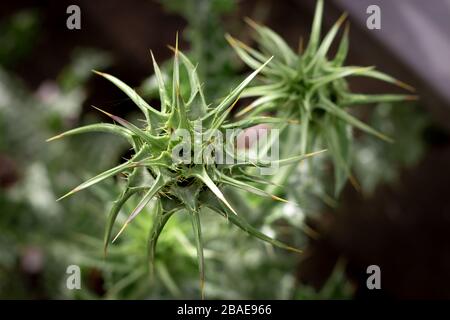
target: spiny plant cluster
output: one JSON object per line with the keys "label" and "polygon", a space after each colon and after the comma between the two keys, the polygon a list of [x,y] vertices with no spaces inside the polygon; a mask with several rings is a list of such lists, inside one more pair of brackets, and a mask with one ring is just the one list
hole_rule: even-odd
{"label": "spiny plant cluster", "polygon": [[350,174],[351,147],[352,137],[350,129],[354,127],[387,141],[392,142],[390,138],[375,130],[351,115],[347,110],[349,106],[383,102],[391,102],[417,99],[414,95],[391,94],[359,94],[351,92],[346,78],[354,76],[372,78],[394,84],[410,91],[415,91],[412,87],[370,67],[344,66],[349,47],[348,24],[345,30],[334,57],[330,60],[327,55],[346,17],[344,13],[321,40],[321,30],[324,1],[318,0],[316,8],[309,42],[305,50],[301,39],[298,52],[294,52],[280,36],[270,29],[247,18],[248,24],[255,30],[254,38],[259,47],[259,51],[228,35],[226,37],[241,59],[251,68],[258,69],[270,56],[274,57],[270,64],[261,71],[261,85],[251,87],[244,90],[242,97],[252,97],[256,99],[237,115],[248,113],[253,116],[273,112],[279,117],[293,117],[299,120],[301,126],[300,145],[300,152],[304,153],[317,144],[325,145],[332,157],[335,174],[335,193],[338,194]]}
{"label": "spiny plant cluster", "polygon": [[[207,207],[251,235],[282,248],[298,252],[299,250],[284,244],[263,234],[251,226],[237,213],[226,199],[222,190],[224,186],[240,189],[281,201],[285,200],[271,195],[252,184],[256,182],[264,183],[263,179],[247,172],[245,168],[269,165],[257,159],[243,158],[234,153],[230,154],[237,159],[231,164],[221,164],[214,161],[195,161],[187,163],[174,160],[173,154],[183,141],[173,134],[182,129],[192,137],[188,140],[191,145],[180,150],[192,150],[200,145],[202,152],[212,147],[216,142],[213,135],[214,130],[222,132],[230,128],[244,129],[258,123],[269,121],[267,117],[252,117],[236,122],[230,121],[228,116],[242,91],[255,76],[263,69],[270,59],[258,68],[216,105],[207,106],[195,67],[176,45],[174,52],[173,72],[171,86],[166,83],[159,67],[152,54],[153,66],[158,83],[161,106],[159,111],[148,104],[130,87],[112,75],[97,72],[124,92],[141,110],[145,118],[143,127],[137,126],[119,117],[97,108],[118,124],[105,123],[93,124],[71,130],[48,140],[52,140],[75,134],[90,132],[107,132],[119,135],[130,142],[134,154],[129,160],[94,177],[81,184],[59,199],[62,199],[117,174],[123,174],[127,177],[126,187],[114,203],[109,214],[104,240],[105,254],[112,235],[113,225],[121,208],[128,199],[135,194],[142,193],[141,199],[113,240],[117,238],[125,228],[143,209],[153,198],[155,214],[148,247],[150,263],[154,260],[155,250],[158,237],[171,216],[178,212],[188,213],[191,219],[196,241],[202,292],[203,297],[204,275],[204,264],[200,212],[202,208]],[[180,92],[180,73],[182,65],[188,76],[188,94],[184,97]],[[278,165],[282,165],[297,162],[316,153],[312,153],[278,161]],[[196,122],[201,122],[200,133]]]}
{"label": "spiny plant cluster", "polygon": [[[128,140],[134,153],[129,160],[86,181],[59,199],[61,199],[118,174],[126,176],[125,188],[114,202],[110,211],[105,231],[104,242],[105,255],[112,238],[113,243],[132,220],[151,202],[155,212],[148,242],[149,262],[153,262],[158,238],[169,219],[176,213],[189,214],[196,242],[202,297],[204,285],[204,267],[203,246],[200,214],[204,208],[208,208],[251,235],[278,247],[294,251],[298,250],[263,234],[246,222],[233,208],[224,195],[224,187],[243,190],[278,201],[286,201],[268,192],[267,184],[271,183],[255,173],[254,169],[272,164],[283,165],[296,163],[317,153],[308,153],[318,145],[329,149],[334,163],[336,194],[350,175],[350,150],[352,139],[350,128],[355,127],[388,141],[392,141],[388,137],[371,128],[350,114],[346,109],[350,105],[413,99],[411,95],[369,95],[352,93],[346,81],[346,77],[357,76],[373,78],[391,83],[412,90],[409,86],[369,67],[343,66],[348,50],[348,28],[346,29],[333,59],[328,59],[327,54],[345,18],[341,17],[320,42],[320,34],[324,0],[318,0],[309,43],[305,50],[300,48],[298,55],[274,32],[249,20],[249,24],[255,29],[260,52],[229,36],[228,40],[242,60],[255,70],[218,103],[207,104],[196,67],[178,48],[178,39],[174,48],[173,71],[171,78],[162,73],[152,54],[153,65],[159,91],[160,108],[156,109],[149,104],[130,87],[112,75],[96,72],[124,92],[140,109],[144,117],[143,125],[138,126],[98,108],[115,122],[94,124],[74,129],[54,137],[49,140],[87,132],[106,132],[118,135]],[[299,155],[287,159],[264,161],[258,158],[249,159],[233,153],[233,141],[226,141],[225,152],[237,161],[225,164],[199,158],[187,163],[173,158],[181,145],[188,143],[187,147],[180,150],[188,153],[200,147],[200,156],[218,148],[214,132],[224,133],[228,129],[244,129],[258,124],[271,123],[290,131],[287,119],[297,118],[300,125],[299,147],[295,150]],[[118,233],[112,237],[112,230],[122,206],[134,195],[141,195],[140,200]],[[238,121],[232,120],[230,113],[240,96],[257,98],[239,114],[246,116]],[[247,86],[259,74],[263,84],[251,87]],[[187,142],[175,133],[180,131],[187,132],[190,138]],[[274,113],[275,117],[267,117],[265,113]],[[271,141],[265,148],[270,149]]]}

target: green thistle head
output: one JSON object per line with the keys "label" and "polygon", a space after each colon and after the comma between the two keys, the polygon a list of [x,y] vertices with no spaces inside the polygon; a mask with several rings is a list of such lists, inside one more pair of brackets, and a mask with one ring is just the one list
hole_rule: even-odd
{"label": "green thistle head", "polygon": [[346,17],[343,14],[320,42],[320,38],[324,0],[318,0],[309,42],[305,51],[301,40],[298,54],[293,51],[280,36],[268,28],[247,19],[248,24],[255,30],[255,39],[261,51],[251,48],[240,41],[227,35],[227,39],[241,59],[253,69],[258,69],[270,56],[274,57],[270,64],[260,72],[263,85],[247,88],[241,96],[256,98],[250,105],[241,111],[238,116],[249,112],[252,116],[274,111],[278,117],[292,117],[299,118],[301,127],[300,152],[304,153],[315,144],[324,145],[330,151],[334,164],[336,185],[335,190],[337,195],[350,174],[351,142],[350,128],[354,127],[387,141],[392,141],[391,139],[368,126],[353,116],[346,110],[348,106],[384,102],[390,102],[416,99],[416,96],[392,94],[355,94],[350,91],[346,78],[354,76],[372,78],[394,84],[413,92],[411,87],[393,78],[370,67],[344,66],[349,44],[347,25],[336,53],[331,60],[326,56]]}
{"label": "green thistle head", "polygon": [[[149,260],[153,261],[158,237],[167,222],[173,214],[180,212],[189,214],[196,240],[202,290],[204,279],[204,265],[200,218],[201,209],[207,207],[250,234],[276,246],[295,251],[299,251],[259,232],[238,215],[226,199],[222,190],[224,186],[240,189],[277,200],[284,200],[271,195],[254,185],[255,182],[264,180],[248,173],[245,169],[249,167],[261,167],[272,165],[274,161],[279,165],[297,162],[314,154],[273,161],[269,163],[255,159],[243,158],[233,152],[233,139],[223,146],[217,137],[225,133],[226,129],[243,129],[268,120],[264,117],[254,118],[233,122],[228,119],[228,115],[242,92],[252,79],[261,71],[269,60],[264,63],[233,90],[217,106],[207,106],[195,67],[184,54],[179,51],[176,44],[174,55],[172,83],[168,85],[152,55],[154,70],[159,87],[160,101],[160,111],[156,110],[140,97],[132,88],[113,76],[103,73],[96,72],[110,81],[126,94],[139,108],[145,117],[144,126],[139,127],[121,118],[98,109],[114,120],[117,124],[102,123],[89,125],[68,131],[49,140],[86,132],[108,132],[121,136],[129,141],[134,152],[133,156],[127,161],[88,180],[59,199],[64,198],[117,174],[126,175],[126,187],[113,204],[109,216],[104,239],[105,254],[111,238],[113,226],[121,208],[128,199],[135,194],[142,194],[141,199],[113,240],[114,241],[131,221],[137,216],[150,201],[155,201],[155,213],[149,240]],[[221,149],[235,161],[223,163],[217,163],[214,151]],[[181,65],[187,73],[186,83],[180,83],[180,75]],[[187,92],[185,97],[179,92]]]}

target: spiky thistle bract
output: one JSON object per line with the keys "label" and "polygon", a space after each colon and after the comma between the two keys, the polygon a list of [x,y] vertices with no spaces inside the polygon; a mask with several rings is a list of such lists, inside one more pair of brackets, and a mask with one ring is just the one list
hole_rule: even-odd
{"label": "spiky thistle bract", "polygon": [[[268,165],[253,159],[240,159],[232,164],[219,164],[213,161],[204,161],[185,163],[181,161],[174,161],[173,155],[174,149],[180,147],[180,141],[173,138],[173,134],[182,129],[191,137],[189,150],[199,147],[203,151],[215,143],[214,137],[211,133],[212,128],[221,132],[228,128],[236,128],[243,129],[268,119],[264,117],[250,117],[243,121],[233,122],[228,119],[228,115],[242,92],[249,83],[266,65],[270,58],[258,68],[216,105],[207,105],[202,91],[202,87],[193,64],[176,46],[174,52],[172,83],[167,85],[152,54],[154,70],[159,87],[160,103],[160,110],[155,109],[145,101],[130,87],[112,75],[96,72],[110,81],[126,94],[141,110],[145,118],[144,127],[137,126],[119,117],[98,109],[111,118],[116,124],[102,123],[89,125],[71,130],[48,140],[52,140],[75,134],[90,132],[108,132],[121,136],[130,142],[134,154],[129,160],[86,181],[59,199],[61,199],[118,174],[126,175],[126,186],[113,204],[108,219],[104,239],[105,254],[112,237],[112,230],[118,214],[124,204],[133,195],[142,194],[141,199],[113,240],[114,241],[131,221],[135,218],[150,201],[156,201],[152,229],[149,236],[148,247],[149,261],[153,261],[158,238],[165,225],[172,215],[178,212],[187,213],[191,218],[193,231],[195,235],[202,292],[203,297],[204,273],[203,247],[200,214],[202,208],[207,207],[251,235],[279,247],[294,251],[298,250],[263,234],[246,222],[233,208],[224,196],[223,190],[224,186],[240,189],[277,200],[284,200],[271,195],[255,186],[253,176],[246,172],[245,168]],[[280,165],[297,162],[316,153],[277,161]],[[180,72],[183,66],[187,74],[187,83],[180,83]],[[189,88],[185,97],[180,94],[180,85]],[[199,130],[197,123],[202,123]]]}
{"label": "spiky thistle bract", "polygon": [[390,94],[357,94],[350,91],[346,78],[355,76],[372,78],[390,83],[411,91],[415,89],[371,67],[344,66],[349,47],[348,24],[333,58],[326,57],[346,17],[345,13],[339,18],[321,41],[321,29],[324,1],[318,0],[308,45],[304,51],[301,39],[298,53],[294,52],[280,36],[270,29],[247,18],[248,23],[255,31],[255,40],[260,50],[254,49],[227,34],[227,39],[240,58],[251,68],[258,69],[270,56],[274,57],[270,64],[261,71],[262,85],[254,86],[244,90],[242,97],[252,97],[257,98],[238,114],[260,115],[271,111],[282,117],[298,117],[301,127],[299,150],[304,153],[317,143],[322,144],[329,150],[334,164],[335,180],[335,190],[336,196],[350,175],[351,143],[352,139],[350,129],[354,127],[387,141],[392,142],[390,138],[375,130],[350,114],[346,109],[350,106],[382,102],[390,102],[417,99],[412,95]]}

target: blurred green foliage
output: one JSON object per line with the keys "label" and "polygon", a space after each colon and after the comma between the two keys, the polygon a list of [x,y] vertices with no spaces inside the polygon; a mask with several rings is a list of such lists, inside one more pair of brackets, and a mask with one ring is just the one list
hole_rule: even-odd
{"label": "blurred green foliage", "polygon": [[19,12],[0,22],[0,43],[2,44],[0,47],[0,62],[2,66],[12,66],[18,62],[27,55],[36,43],[41,27],[39,13],[35,10],[25,10]]}
{"label": "blurred green foliage", "polygon": [[[88,113],[84,115],[82,106],[87,96],[86,85],[91,76],[91,69],[104,69],[113,62],[109,54],[94,49],[80,48],[74,52],[72,61],[64,68],[56,79],[45,82],[34,92],[7,69],[30,55],[39,35],[40,16],[37,11],[23,11],[0,23],[0,70],[0,298],[69,298],[86,299],[97,298],[120,299],[147,298],[198,298],[198,276],[194,239],[191,233],[190,221],[181,216],[170,221],[160,238],[156,258],[156,272],[153,278],[148,277],[146,243],[152,222],[152,209],[149,205],[111,248],[108,257],[104,259],[102,237],[106,214],[111,207],[110,199],[118,197],[123,180],[103,182],[99,187],[62,202],[54,201],[72,186],[108,167],[116,165],[127,150],[125,142],[105,134],[69,138],[62,143],[46,144],[46,139],[62,131],[98,120]],[[296,270],[300,258],[294,254],[275,249],[259,242],[211,214],[203,217],[206,267],[206,294],[208,298],[229,299],[340,299],[352,297],[352,289],[346,277],[343,264],[338,264],[324,287],[318,291],[297,282]],[[368,136],[356,137],[354,144],[354,169],[364,191],[369,194],[382,182],[395,182],[399,171],[418,162],[426,150],[422,133],[429,120],[417,107],[394,104],[383,104],[372,113],[370,125],[394,138],[396,144],[388,144]],[[265,205],[259,197],[249,196],[243,202],[239,195],[228,189],[226,194],[233,206],[262,231],[300,247],[306,247],[308,243],[304,221],[307,216],[321,211],[324,203],[332,207],[339,204],[326,193],[334,185],[326,170],[326,158],[296,167],[288,182],[288,198],[303,204],[300,208],[284,204]],[[223,16],[236,8],[235,0],[205,0],[185,1],[169,0],[162,3],[168,10],[184,17],[188,23],[186,38],[191,46],[189,54],[193,61],[203,62],[198,67],[202,79],[208,79],[207,95],[210,100],[225,95],[239,78],[230,63],[232,54],[223,37]],[[69,264],[80,264],[83,277],[82,290],[69,290],[65,287],[66,269]],[[137,204],[137,199],[131,199],[118,216],[122,223]],[[171,72],[169,65],[162,71]]]}
{"label": "blurred green foliage", "polygon": [[357,139],[354,154],[354,166],[356,175],[364,193],[368,195],[372,194],[378,185],[385,183],[390,184],[395,184],[398,180],[401,171],[416,165],[424,155],[426,150],[426,143],[424,139],[424,133],[427,127],[431,125],[431,120],[425,111],[417,104],[404,103],[390,104],[385,104],[380,105],[373,111],[369,120],[372,126],[394,138],[394,143],[387,144],[368,136],[363,136]]}

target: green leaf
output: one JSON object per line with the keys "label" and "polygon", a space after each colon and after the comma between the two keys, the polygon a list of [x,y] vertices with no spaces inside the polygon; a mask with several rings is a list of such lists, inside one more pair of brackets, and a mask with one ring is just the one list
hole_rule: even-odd
{"label": "green leaf", "polygon": [[300,143],[300,152],[303,154],[307,152],[308,143],[308,135],[311,115],[310,117],[310,113],[311,114],[309,110],[307,110],[307,108],[302,109],[301,108],[300,111],[302,122],[300,129],[301,130]]}
{"label": "green leaf", "polygon": [[187,57],[187,56],[180,51],[178,51],[180,57],[182,62],[187,69],[190,83],[191,90],[191,94],[189,99],[186,104],[189,105],[193,102],[197,92],[200,96],[200,106],[202,115],[206,114],[207,105],[205,99],[199,78],[196,69],[197,69]]}
{"label": "green leaf", "polygon": [[346,106],[358,104],[383,103],[418,100],[418,97],[414,95],[392,94],[344,94],[341,100],[339,101],[341,105]]}
{"label": "green leaf", "polygon": [[166,136],[162,136],[156,137],[149,133],[145,132],[137,127],[131,123],[122,118],[111,114],[97,107],[93,106],[94,108],[110,117],[115,121],[119,123],[133,133],[138,136],[150,145],[157,147],[162,150],[166,148],[169,138]]}
{"label": "green leaf", "polygon": [[164,180],[161,175],[158,175],[152,185],[141,200],[133,211],[127,219],[122,227],[118,233],[112,241],[112,242],[116,242],[115,241],[125,229],[130,222],[142,211],[148,203],[161,189],[165,184]]}
{"label": "green leaf", "polygon": [[144,145],[131,159],[124,163],[108,170],[86,181],[75,188],[63,196],[56,201],[62,200],[64,198],[84,189],[97,183],[116,174],[120,173],[128,169],[136,167],[135,162],[143,159],[144,158],[149,156],[149,151],[148,146]]}
{"label": "green leaf", "polygon": [[137,94],[136,91],[120,80],[114,76],[96,71],[93,71],[96,73],[107,79],[115,85],[131,99],[141,110],[144,114],[148,123],[152,125],[153,128],[157,128],[161,122],[162,122],[166,119],[165,115],[151,107],[148,103]]}
{"label": "green leaf", "polygon": [[318,0],[316,6],[313,22],[310,38],[307,49],[305,51],[305,56],[314,56],[318,47],[320,41],[320,37],[322,20],[324,3],[323,0]]}
{"label": "green leaf", "polygon": [[365,132],[376,136],[381,139],[392,143],[393,141],[392,139],[374,129],[362,122],[337,106],[326,98],[324,98],[320,101],[324,102],[319,106],[323,107],[327,111],[331,113],[350,124]]}
{"label": "green leaf", "polygon": [[241,51],[247,52],[250,56],[252,62],[253,61],[256,65],[255,69],[259,68],[263,63],[269,59],[269,57],[252,48],[241,41],[235,38],[228,34],[224,36],[229,43],[234,49],[238,49]]}
{"label": "green leaf", "polygon": [[56,200],[59,201],[73,194],[91,186],[105,179],[113,176],[135,166],[132,162],[132,160],[129,160],[129,161],[108,170],[86,181],[67,193],[58,199]]}
{"label": "green leaf", "polygon": [[344,33],[333,61],[333,65],[336,67],[341,67],[344,63],[348,53],[349,45],[349,25],[347,24],[345,28]]}
{"label": "green leaf", "polygon": [[207,173],[204,167],[200,168],[202,169],[198,169],[191,174],[192,176],[196,177],[202,181],[213,193],[217,198],[221,201],[236,215],[237,215],[237,213],[228,202],[223,194],[213,181],[211,179]]}
{"label": "green leaf", "polygon": [[407,90],[411,92],[415,92],[415,89],[411,86],[405,83],[398,80],[393,77],[379,71],[375,70],[372,69],[374,68],[371,68],[367,70],[358,74],[358,76],[360,76],[372,78],[390,83],[398,86]]}
{"label": "green leaf", "polygon": [[200,284],[201,298],[204,299],[205,297],[204,293],[205,275],[205,269],[204,265],[205,265],[204,259],[203,248],[203,244],[200,219],[198,210],[190,210],[190,214],[196,245],[198,262],[200,278]]}
{"label": "green leaf", "polygon": [[244,129],[261,124],[279,124],[284,123],[297,124],[296,120],[278,118],[274,117],[260,116],[255,117],[244,118],[244,119],[238,121],[225,124],[222,127],[225,129],[234,129],[232,128],[240,129]]}
{"label": "green leaf", "polygon": [[242,217],[235,215],[230,215],[225,212],[216,205],[212,203],[205,204],[213,211],[224,217],[233,224],[249,234],[251,236],[255,237],[268,243],[279,248],[291,251],[298,253],[302,253],[302,250],[293,247],[285,244],[264,234],[255,228],[245,221]]}
{"label": "green leaf", "polygon": [[250,192],[257,195],[270,198],[274,200],[287,203],[288,201],[277,196],[271,194],[267,192],[249,184],[233,178],[219,172],[217,172],[220,178],[220,181],[223,183],[236,188]]}
{"label": "green leaf", "polygon": [[202,120],[204,121],[214,116],[214,120],[213,121],[225,111],[226,111],[232,102],[235,101],[242,92],[258,73],[270,62],[272,58],[269,58],[263,65],[253,72],[233,90],[226,96],[218,106],[205,116]]}
{"label": "green leaf", "polygon": [[149,235],[148,246],[148,258],[151,277],[153,277],[154,264],[155,260],[155,254],[156,250],[157,242],[162,231],[167,223],[171,217],[178,209],[173,210],[166,212],[163,209],[160,201],[157,201],[155,205],[155,214],[152,225]]}
{"label": "green leaf", "polygon": [[314,84],[311,89],[307,94],[310,96],[319,88],[333,81],[354,75],[358,75],[362,76],[366,74],[374,68],[372,67],[344,67],[340,68],[337,68],[332,71],[331,74],[314,79],[313,84]]}
{"label": "green leaf", "polygon": [[348,14],[343,14],[337,21],[330,30],[323,40],[317,52],[312,59],[309,64],[307,68],[308,71],[311,68],[316,64],[316,69],[320,65],[315,63],[320,60],[326,58],[326,55],[340,28],[340,27],[346,18]]}
{"label": "green leaf", "polygon": [[[240,42],[229,35],[226,35],[226,38],[237,54],[241,59],[246,64],[253,69],[257,69],[258,68],[263,64],[265,60],[261,61],[253,56],[253,55],[248,52],[251,52],[249,48],[241,42]],[[265,68],[262,72],[264,73],[271,74],[277,74],[269,68]]]}
{"label": "green leaf", "polygon": [[50,138],[46,140],[48,142],[68,136],[84,133],[99,132],[112,133],[123,137],[129,141],[131,141],[132,132],[126,129],[116,125],[104,123],[100,123],[98,124],[93,124],[80,127],[64,132],[56,136]]}
{"label": "green leaf", "polygon": [[270,29],[260,25],[248,18],[245,18],[246,22],[253,28],[256,30],[261,38],[260,43],[266,50],[274,53],[275,57],[285,60],[283,62],[290,66],[296,60],[296,56],[292,49],[287,45],[285,41]]}
{"label": "green leaf", "polygon": [[[138,192],[146,190],[147,187],[142,186],[149,182],[148,173],[145,169],[137,167],[133,169],[132,173],[128,176],[126,187],[124,191],[119,195],[118,199],[114,202],[112,206],[107,220],[107,224],[105,229],[104,240],[104,253],[106,257],[106,255],[110,240],[111,236],[112,229],[117,218],[119,212],[122,207],[131,196]],[[150,182],[153,183],[153,178]]]}
{"label": "green leaf", "polygon": [[249,87],[245,89],[242,93],[241,97],[245,98],[248,97],[257,97],[259,96],[272,94],[272,93],[277,91],[282,90],[285,88],[285,84],[280,82],[276,82],[276,83],[264,85]]}
{"label": "green leaf", "polygon": [[273,163],[277,163],[281,166],[283,166],[291,164],[300,162],[308,158],[318,155],[327,151],[327,149],[322,149],[324,150],[321,150],[304,154],[279,160],[277,161],[272,161]]}
{"label": "green leaf", "polygon": [[237,168],[238,174],[233,174],[233,177],[235,177],[240,179],[240,181],[244,181],[254,183],[265,185],[276,185],[275,183],[269,180],[264,179],[259,176],[251,174],[247,172],[242,168]]}
{"label": "green leaf", "polygon": [[218,117],[213,119],[213,121],[211,125],[210,126],[209,134],[207,135],[205,140],[208,141],[214,133],[217,130],[221,127],[228,117],[231,111],[237,103],[238,102],[240,97],[238,96],[228,109],[227,109]]}
{"label": "green leaf", "polygon": [[160,69],[157,63],[156,62],[152,51],[150,51],[151,56],[155,74],[158,85],[161,104],[161,112],[165,113],[167,108],[170,104],[167,94],[166,88],[164,83],[164,79]]}
{"label": "green leaf", "polygon": [[[176,35],[176,40],[174,53],[173,66],[172,87],[172,106],[178,105],[177,104],[177,100],[179,96],[180,84],[179,62],[178,39],[178,31]],[[172,112],[174,111],[173,109]]]}
{"label": "green leaf", "polygon": [[141,188],[129,189],[128,188],[124,190],[114,202],[109,214],[107,220],[104,237],[104,255],[106,256],[111,235],[112,229],[117,218],[119,212],[122,207],[131,196],[137,192],[138,192],[145,188]]}
{"label": "green leaf", "polygon": [[261,97],[255,100],[249,105],[240,111],[236,116],[241,116],[258,107],[277,100],[280,99],[287,98],[288,96],[289,95],[283,92],[275,92],[270,94],[261,96]]}

